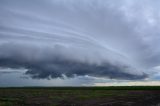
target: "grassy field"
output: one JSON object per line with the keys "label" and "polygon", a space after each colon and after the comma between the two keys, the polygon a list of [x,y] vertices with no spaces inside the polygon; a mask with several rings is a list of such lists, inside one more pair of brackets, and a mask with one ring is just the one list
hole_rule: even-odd
{"label": "grassy field", "polygon": [[0,88],[0,106],[136,106],[158,106],[160,102],[160,86],[129,86],[125,86],[121,87],[30,87],[10,88]]}

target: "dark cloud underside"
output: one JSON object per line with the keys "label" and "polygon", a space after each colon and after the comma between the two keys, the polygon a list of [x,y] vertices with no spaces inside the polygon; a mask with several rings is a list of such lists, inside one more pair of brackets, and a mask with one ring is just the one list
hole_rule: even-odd
{"label": "dark cloud underside", "polygon": [[160,9],[155,5],[160,2],[154,3],[147,1],[145,5],[143,4],[145,1],[139,3],[137,0],[133,1],[121,0],[123,1],[109,0],[57,0],[51,0],[47,1],[41,0],[15,0],[11,1],[7,0],[0,0],[0,67],[7,68],[20,69],[22,68],[27,70],[25,73],[33,78],[41,79],[56,78],[63,78],[64,76],[71,77],[82,76],[89,75],[87,76],[110,78],[117,79],[138,80],[147,78],[153,73],[152,69],[160,65],[160,50],[158,46],[160,38],[159,35],[159,21],[157,20],[160,15],[154,10]]}

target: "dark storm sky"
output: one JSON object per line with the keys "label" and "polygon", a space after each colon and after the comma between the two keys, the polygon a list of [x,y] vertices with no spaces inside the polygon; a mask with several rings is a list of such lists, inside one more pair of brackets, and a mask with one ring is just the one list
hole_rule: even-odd
{"label": "dark storm sky", "polygon": [[[0,0],[0,76],[3,81],[3,77],[4,73],[7,78],[12,74],[19,75],[15,73],[20,73],[37,81],[42,80],[51,79],[54,83],[59,78],[65,82],[62,85],[70,78],[76,82],[78,78],[85,77],[90,82],[90,77],[99,78],[121,80],[132,80],[137,81],[159,79],[160,63],[160,46],[159,48],[160,40],[160,10],[159,6],[160,2],[157,0],[153,1],[149,0],[123,0],[119,1],[115,0]],[[24,79],[19,78],[14,82],[12,84]]]}

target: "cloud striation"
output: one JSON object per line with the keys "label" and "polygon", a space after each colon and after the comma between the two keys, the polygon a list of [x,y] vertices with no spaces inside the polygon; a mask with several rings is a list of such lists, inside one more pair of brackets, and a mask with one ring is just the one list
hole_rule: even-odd
{"label": "cloud striation", "polygon": [[160,39],[158,30],[159,28],[157,19],[160,15],[155,11],[159,7],[154,3],[148,0],[145,5],[143,0],[140,3],[136,0],[123,0],[119,2],[115,0],[50,0],[46,1],[42,0],[15,0],[11,1],[7,0],[0,0],[0,67],[7,68],[17,68],[15,69],[23,68],[27,69],[26,74],[30,75],[33,78],[43,79],[48,78],[62,78],[65,76],[69,77],[84,76],[86,75],[96,77],[133,80],[144,79],[148,77],[153,73],[151,69],[154,67],[159,66],[160,60],[159,56],[160,50],[157,45]]}

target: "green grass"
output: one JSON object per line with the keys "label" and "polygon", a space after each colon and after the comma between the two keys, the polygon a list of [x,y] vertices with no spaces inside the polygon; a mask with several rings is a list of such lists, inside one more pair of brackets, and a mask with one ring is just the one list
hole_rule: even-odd
{"label": "green grass", "polygon": [[102,86],[100,87],[1,87],[0,89],[29,89],[34,91],[34,89],[39,90],[43,89],[52,90],[160,90],[160,86],[110,86],[108,87]]}
{"label": "green grass", "polygon": [[128,91],[137,90],[144,90],[142,91],[149,90],[160,90],[160,86],[113,86],[109,87],[18,87],[0,88],[0,106],[27,106],[31,104],[33,104],[33,105],[40,102],[41,104],[45,104],[48,106],[58,106],[58,105],[61,101],[65,101],[69,99],[72,101],[72,100],[79,101],[101,98],[110,97],[120,96],[127,97],[128,95]]}

